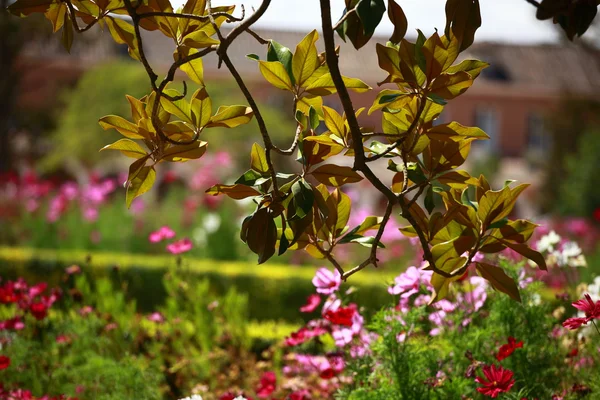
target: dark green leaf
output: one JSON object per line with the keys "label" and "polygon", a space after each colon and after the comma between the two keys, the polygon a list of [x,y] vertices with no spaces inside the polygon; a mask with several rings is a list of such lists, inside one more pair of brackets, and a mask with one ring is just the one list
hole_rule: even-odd
{"label": "dark green leaf", "polygon": [[271,62],[274,61],[278,61],[282,63],[285,68],[288,74],[293,85],[295,84],[295,80],[293,74],[292,66],[292,62],[293,54],[290,49],[275,41],[271,40],[268,48],[267,57],[267,61]]}
{"label": "dark green leaf", "polygon": [[380,22],[386,10],[384,0],[360,0],[356,8],[356,13],[362,22],[364,35],[371,38],[376,28]]}

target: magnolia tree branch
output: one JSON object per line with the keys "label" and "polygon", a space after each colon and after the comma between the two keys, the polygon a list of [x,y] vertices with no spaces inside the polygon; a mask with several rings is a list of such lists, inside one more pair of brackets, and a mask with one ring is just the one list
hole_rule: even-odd
{"label": "magnolia tree branch", "polygon": [[541,5],[540,4],[538,1],[534,0],[524,0],[528,3],[531,4],[537,8]]}
{"label": "magnolia tree branch", "polygon": [[[227,37],[223,37],[212,16],[211,21],[221,41],[217,48],[217,53],[221,61],[222,60],[232,75],[254,113],[265,147],[265,152],[266,160],[273,187],[273,197],[277,199],[280,195],[277,180],[277,175],[272,161],[271,152],[275,147],[272,142],[264,119],[257,104],[241,76],[228,56],[227,51],[229,45],[241,33],[250,29],[251,25],[259,19],[269,7],[271,0],[263,0],[260,7],[247,19],[243,21],[228,34]],[[211,15],[211,1],[208,0],[209,15]]]}

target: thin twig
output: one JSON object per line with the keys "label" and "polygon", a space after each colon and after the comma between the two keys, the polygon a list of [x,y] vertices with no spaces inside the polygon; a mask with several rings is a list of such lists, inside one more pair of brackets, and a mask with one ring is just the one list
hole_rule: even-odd
{"label": "thin twig", "polygon": [[344,22],[349,16],[356,12],[356,6],[349,11],[346,12],[340,19],[333,28],[334,31],[336,31]]}
{"label": "thin twig", "polygon": [[376,268],[378,261],[376,255],[378,246],[380,242],[387,224],[389,222],[393,208],[396,202],[388,202],[386,210],[372,246],[369,258],[359,265],[348,271],[343,274],[342,278],[345,280],[352,275],[358,272],[366,267],[372,263]]}
{"label": "thin twig", "polygon": [[403,137],[399,139],[394,143],[390,145],[382,152],[373,156],[365,158],[365,162],[372,162],[377,160],[385,156],[393,151],[405,141],[407,137]]}
{"label": "thin twig", "polygon": [[322,248],[319,244],[318,241],[311,241],[311,245],[312,243],[318,250],[336,269],[339,273],[342,278],[345,279],[344,277],[345,273],[343,269],[339,263],[335,259],[331,254],[331,251],[327,251]]}
{"label": "thin twig", "polygon": [[[137,14],[139,18],[148,18],[160,16],[165,17],[171,17],[187,19],[192,20],[196,20],[202,22],[209,22],[209,15],[199,15],[183,13],[167,12],[163,12],[153,11],[151,12],[146,12]],[[212,18],[222,16],[227,18],[228,22],[237,22],[242,21],[244,17],[236,17],[226,12],[215,12],[210,14],[214,17]]]}
{"label": "thin twig", "polygon": [[[302,134],[302,127],[300,123],[297,123],[297,127],[293,141],[291,145],[288,149],[281,149],[274,145],[273,146],[273,150],[282,155],[291,155],[299,144],[300,135]],[[297,108],[298,97],[295,97],[294,100],[292,110],[294,116]]]}
{"label": "thin twig", "polygon": [[528,3],[531,4],[537,8],[540,6],[540,3],[535,0],[524,0]]}
{"label": "thin twig", "polygon": [[268,40],[263,38],[257,33],[253,30],[247,27],[246,32],[255,38],[260,44],[265,45],[269,44],[271,42]]}

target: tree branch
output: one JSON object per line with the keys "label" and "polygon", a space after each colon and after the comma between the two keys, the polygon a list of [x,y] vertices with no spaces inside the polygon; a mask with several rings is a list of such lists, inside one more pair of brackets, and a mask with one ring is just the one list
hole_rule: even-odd
{"label": "tree branch", "polygon": [[538,8],[540,5],[540,3],[535,0],[524,0],[528,3],[531,4],[535,7]]}

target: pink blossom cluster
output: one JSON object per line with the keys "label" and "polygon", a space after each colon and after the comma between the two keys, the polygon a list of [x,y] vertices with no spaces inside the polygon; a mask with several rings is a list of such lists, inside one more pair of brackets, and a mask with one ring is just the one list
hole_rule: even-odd
{"label": "pink blossom cluster", "polygon": [[[53,304],[59,299],[61,295],[58,289],[53,289],[46,295],[48,283],[40,283],[36,285],[30,286],[21,278],[16,281],[6,281],[0,288],[0,304],[15,304],[24,314],[28,313],[38,320],[43,320],[47,315],[48,311]],[[12,318],[0,322],[0,330],[22,330],[25,326],[23,321],[24,315],[17,315]]]}
{"label": "pink blossom cluster", "polygon": [[[166,245],[166,249],[172,254],[177,255],[188,252],[193,248],[193,244],[189,238],[185,238],[178,240],[174,241]],[[174,230],[167,226],[163,226],[157,230],[150,233],[149,238],[150,243],[158,243],[163,241],[175,238],[176,234]]]}

